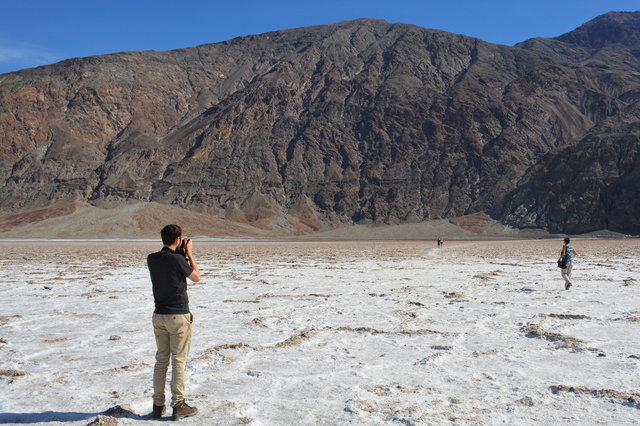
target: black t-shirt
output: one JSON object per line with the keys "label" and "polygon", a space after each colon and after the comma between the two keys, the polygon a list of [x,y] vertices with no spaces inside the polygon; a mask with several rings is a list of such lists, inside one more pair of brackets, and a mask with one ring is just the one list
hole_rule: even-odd
{"label": "black t-shirt", "polygon": [[193,272],[193,268],[190,266],[185,257],[164,246],[161,251],[147,255],[147,262],[152,283],[155,306],[154,314],[185,314],[190,313],[187,292],[186,278]]}

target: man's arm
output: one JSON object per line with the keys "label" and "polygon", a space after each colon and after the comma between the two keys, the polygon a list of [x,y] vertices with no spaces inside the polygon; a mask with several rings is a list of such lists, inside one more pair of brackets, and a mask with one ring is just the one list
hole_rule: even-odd
{"label": "man's arm", "polygon": [[188,240],[185,248],[186,254],[190,264],[193,269],[193,271],[187,278],[194,282],[199,282],[201,278],[199,269],[195,260],[192,253],[192,239]]}

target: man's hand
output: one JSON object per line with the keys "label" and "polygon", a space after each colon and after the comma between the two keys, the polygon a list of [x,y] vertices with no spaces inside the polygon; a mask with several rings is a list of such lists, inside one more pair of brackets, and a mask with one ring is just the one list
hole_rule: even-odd
{"label": "man's hand", "polygon": [[193,245],[193,241],[194,240],[190,239],[185,242],[185,249],[186,255],[189,261],[189,262],[193,269],[193,271],[188,277],[191,281],[196,282],[200,281],[200,274],[199,269],[196,263],[192,253]]}

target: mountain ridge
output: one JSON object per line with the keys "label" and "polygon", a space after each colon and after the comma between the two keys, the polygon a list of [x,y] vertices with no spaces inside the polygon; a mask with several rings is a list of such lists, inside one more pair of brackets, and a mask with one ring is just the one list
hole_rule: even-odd
{"label": "mountain ridge", "polygon": [[[105,207],[131,202],[168,204],[258,227],[294,233],[315,232],[353,224],[397,224],[451,218],[485,211],[507,225],[561,232],[590,232],[610,223],[614,231],[640,232],[637,204],[617,205],[592,197],[587,206],[579,199],[582,191],[609,193],[612,182],[625,187],[621,194],[633,193],[637,185],[625,176],[634,172],[626,166],[604,172],[623,176],[602,178],[598,187],[572,185],[571,205],[590,214],[551,210],[544,203],[560,204],[562,199],[531,196],[545,179],[563,182],[552,157],[568,153],[590,164],[604,159],[581,154],[586,146],[597,146],[604,157],[611,133],[632,159],[638,156],[636,129],[628,126],[637,120],[640,85],[638,58],[630,46],[618,44],[592,49],[555,39],[533,39],[511,48],[437,30],[364,18],[334,24],[272,32],[167,52],[129,52],[69,60],[41,68],[0,75],[0,199],[5,216],[59,202],[83,202]],[[615,136],[619,128],[631,129],[629,140]]]}
{"label": "mountain ridge", "polygon": [[632,47],[640,47],[640,15],[636,12],[609,12],[594,19],[569,32],[553,39],[587,48],[598,49],[614,44],[620,44]]}

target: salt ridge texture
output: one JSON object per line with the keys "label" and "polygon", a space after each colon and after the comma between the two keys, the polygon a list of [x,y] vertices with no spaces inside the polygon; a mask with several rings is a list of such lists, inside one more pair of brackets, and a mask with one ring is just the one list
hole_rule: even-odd
{"label": "salt ridge texture", "polygon": [[[574,245],[579,254],[574,269],[574,286],[566,292],[555,261],[563,244],[559,241],[448,242],[439,250],[434,242],[364,242],[250,243],[194,242],[203,280],[188,287],[195,326],[187,380],[188,401],[199,408],[198,416],[181,421],[188,424],[244,424],[267,425],[318,424],[637,424],[640,413],[639,373],[640,369],[640,240],[575,240]],[[151,325],[153,304],[145,257],[161,245],[147,242],[46,242],[1,242],[0,299],[0,423],[88,424],[118,404],[124,408],[107,412],[121,424],[136,424],[151,411],[151,381],[155,347]]]}

